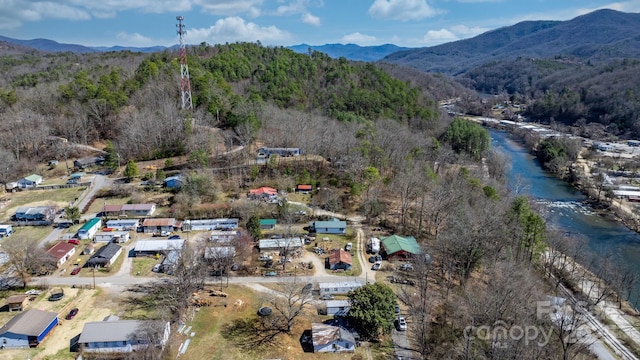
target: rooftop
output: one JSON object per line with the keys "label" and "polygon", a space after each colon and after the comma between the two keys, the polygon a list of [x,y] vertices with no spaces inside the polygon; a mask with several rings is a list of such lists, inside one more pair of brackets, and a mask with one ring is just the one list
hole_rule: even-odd
{"label": "rooftop", "polygon": [[392,235],[381,239],[381,241],[388,255],[390,255],[400,251],[404,251],[413,254],[417,254],[421,253],[420,248],[415,238],[411,236],[405,237],[400,236],[396,235]]}
{"label": "rooftop", "polygon": [[325,345],[330,344],[335,341],[343,340],[348,342],[355,343],[355,339],[353,335],[348,331],[340,327],[336,326],[327,325],[322,323],[312,323],[312,337],[314,345]]}
{"label": "rooftop", "polygon": [[341,262],[344,263],[348,264],[352,264],[352,258],[350,253],[342,249],[332,250],[329,256],[329,263],[332,264],[337,264]]}
{"label": "rooftop", "polygon": [[15,316],[0,328],[0,335],[9,332],[11,333],[38,337],[57,317],[57,313],[44,311],[36,309],[30,309]]}
{"label": "rooftop", "polygon": [[145,227],[158,227],[175,226],[176,222],[176,218],[150,218],[144,220],[142,226]]}
{"label": "rooftop", "polygon": [[73,249],[74,249],[74,244],[68,243],[69,242],[60,241],[53,246],[49,249],[46,252],[56,258],[56,260],[60,260],[61,259],[65,256]]}

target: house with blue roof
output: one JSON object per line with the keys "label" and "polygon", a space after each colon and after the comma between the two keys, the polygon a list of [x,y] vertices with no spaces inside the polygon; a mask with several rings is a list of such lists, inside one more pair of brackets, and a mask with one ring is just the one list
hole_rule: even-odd
{"label": "house with blue roof", "polygon": [[345,235],[347,226],[346,221],[336,220],[338,219],[334,219],[329,221],[314,221],[309,223],[309,232],[312,232],[326,234],[334,234]]}

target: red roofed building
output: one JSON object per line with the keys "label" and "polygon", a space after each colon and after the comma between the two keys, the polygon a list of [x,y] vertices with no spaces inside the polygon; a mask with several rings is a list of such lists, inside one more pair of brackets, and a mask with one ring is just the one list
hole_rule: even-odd
{"label": "red roofed building", "polygon": [[329,269],[334,270],[342,269],[345,270],[350,270],[352,265],[352,258],[350,253],[342,249],[338,249],[332,251],[328,257]]}
{"label": "red roofed building", "polygon": [[74,244],[66,242],[60,241],[48,250],[47,249],[47,253],[54,257],[56,260],[56,265],[59,267],[66,262],[69,258],[75,254],[75,248]]}
{"label": "red roofed building", "polygon": [[296,186],[296,192],[303,193],[310,193],[312,190],[312,186],[310,185],[300,184]]}
{"label": "red roofed building", "polygon": [[250,189],[248,195],[249,198],[254,199],[259,199],[266,200],[276,198],[278,193],[277,189],[276,189],[269,187],[259,187],[261,188],[254,189]]}

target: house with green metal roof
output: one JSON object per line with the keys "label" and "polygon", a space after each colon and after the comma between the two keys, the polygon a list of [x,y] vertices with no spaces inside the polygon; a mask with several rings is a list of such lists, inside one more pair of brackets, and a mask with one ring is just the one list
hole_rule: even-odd
{"label": "house with green metal roof", "polygon": [[407,259],[413,256],[421,253],[420,247],[415,238],[411,236],[404,237],[396,235],[392,235],[381,239],[381,241],[383,248],[383,252],[386,254],[387,258],[403,259]]}
{"label": "house with green metal roof", "polygon": [[35,187],[44,181],[42,176],[36,174],[32,174],[18,181],[18,187],[23,188],[31,188]]}
{"label": "house with green metal roof", "polygon": [[273,230],[275,227],[277,223],[277,220],[275,219],[260,219],[259,221],[260,229],[267,230]]}
{"label": "house with green metal roof", "polygon": [[102,220],[99,218],[92,218],[86,223],[78,230],[78,235],[80,239],[89,239],[93,238],[93,237],[101,227],[102,225]]}

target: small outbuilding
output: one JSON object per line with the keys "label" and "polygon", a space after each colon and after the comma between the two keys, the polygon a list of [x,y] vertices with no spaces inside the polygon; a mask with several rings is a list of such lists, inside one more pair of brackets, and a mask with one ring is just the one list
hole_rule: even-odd
{"label": "small outbuilding", "polygon": [[347,330],[338,326],[333,326],[321,323],[312,323],[312,339],[314,352],[338,352],[342,353],[344,352],[351,353],[355,352],[356,341],[353,335]]}
{"label": "small outbuilding", "polygon": [[325,303],[326,311],[326,315],[342,316],[346,316],[350,309],[351,304],[350,300],[326,300]]}
{"label": "small outbuilding", "polygon": [[28,306],[30,300],[30,296],[28,295],[23,294],[19,294],[17,295],[13,295],[7,298],[6,301],[6,305],[8,309],[8,311],[12,312],[13,311],[23,311],[26,306]]}
{"label": "small outbuilding", "polygon": [[276,223],[277,225],[277,220],[275,219],[259,219],[260,229],[267,230],[271,230],[275,229]]}
{"label": "small outbuilding", "polygon": [[312,185],[302,184],[300,184],[296,186],[296,192],[306,194],[311,193],[312,189]]}
{"label": "small outbuilding", "polygon": [[15,316],[0,328],[0,347],[5,348],[33,348],[38,346],[55,327],[58,323],[57,313],[34,309],[30,309]]}

